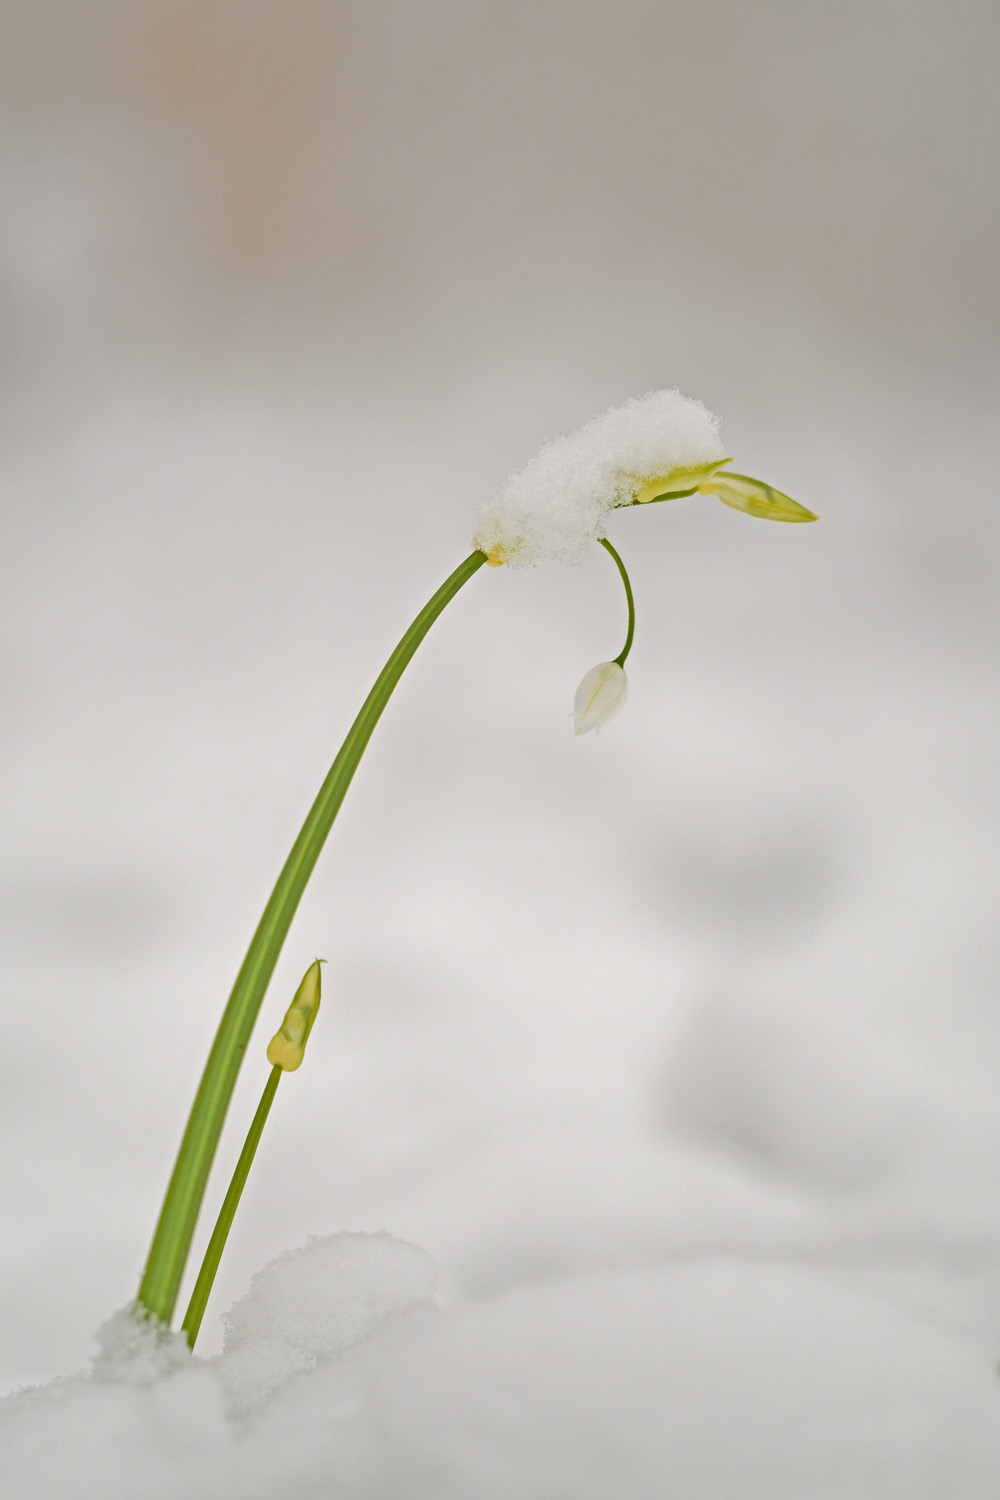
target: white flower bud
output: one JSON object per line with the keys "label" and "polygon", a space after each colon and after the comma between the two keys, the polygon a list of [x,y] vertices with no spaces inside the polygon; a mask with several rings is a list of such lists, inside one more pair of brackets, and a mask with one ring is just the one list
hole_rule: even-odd
{"label": "white flower bud", "polygon": [[623,668],[616,662],[611,661],[598,664],[587,672],[576,691],[573,712],[576,734],[580,735],[592,729],[596,732],[618,714],[624,706],[627,695],[627,677]]}

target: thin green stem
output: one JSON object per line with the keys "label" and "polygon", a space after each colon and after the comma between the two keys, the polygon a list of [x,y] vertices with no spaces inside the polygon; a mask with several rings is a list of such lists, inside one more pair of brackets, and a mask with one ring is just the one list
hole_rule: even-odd
{"label": "thin green stem", "polygon": [[138,1294],[139,1305],[165,1324],[171,1319],[205,1187],[240,1064],[269,981],[301,896],[372,732],[398,680],[432,624],[461,587],[487,561],[483,552],[475,551],[460,564],[421,611],[397,645],[356,718],[318,794],[269,899],[225,1009],[200,1082],[161,1212]]}
{"label": "thin green stem", "polygon": [[633,642],[635,621],[634,599],[630,582],[624,563],[616,550],[606,538],[598,538],[600,543],[610,555],[616,564],[624,585],[628,609],[628,624],[626,642],[621,652],[614,660],[623,667]]}
{"label": "thin green stem", "polygon": [[189,1347],[193,1349],[229,1233],[283,1070],[275,1064],[271,1070],[235,1169],[202,1263],[181,1328],[186,1334]]}

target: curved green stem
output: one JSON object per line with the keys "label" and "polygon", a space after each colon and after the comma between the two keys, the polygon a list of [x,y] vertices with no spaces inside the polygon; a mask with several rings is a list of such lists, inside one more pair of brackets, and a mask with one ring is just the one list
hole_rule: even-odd
{"label": "curved green stem", "polygon": [[186,1334],[189,1347],[194,1347],[224,1248],[283,1070],[276,1064],[271,1070],[249,1130],[204,1257],[181,1328]]}
{"label": "curved green stem", "polygon": [[624,563],[616,550],[606,538],[598,538],[599,542],[611,556],[616,564],[624,585],[628,609],[628,624],[626,641],[621,653],[614,659],[618,665],[623,666],[633,643],[635,620],[634,600],[630,581]]}
{"label": "curved green stem", "polygon": [[469,578],[486,562],[485,554],[475,551],[460,564],[421,611],[397,645],[356,718],[320,790],[272,892],[225,1009],[200,1082],[158,1222],[138,1294],[138,1302],[153,1316],[168,1324],[172,1316],[200,1205],[238,1070],[270,977],[305,887],[372,732],[400,676],[435,619]]}

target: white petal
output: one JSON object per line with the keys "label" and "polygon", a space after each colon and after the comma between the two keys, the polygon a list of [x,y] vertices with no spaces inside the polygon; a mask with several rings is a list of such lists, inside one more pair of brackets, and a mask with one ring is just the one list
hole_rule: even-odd
{"label": "white petal", "polygon": [[624,706],[627,695],[627,677],[623,668],[616,662],[602,662],[587,672],[576,690],[573,712],[575,723],[575,733],[579,735],[592,729],[596,732],[618,714]]}

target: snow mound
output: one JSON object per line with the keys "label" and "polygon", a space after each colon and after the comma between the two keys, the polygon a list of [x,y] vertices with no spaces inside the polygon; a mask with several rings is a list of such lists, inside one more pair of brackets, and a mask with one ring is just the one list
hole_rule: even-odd
{"label": "snow mound", "polygon": [[[1000,1463],[1000,1392],[989,1354],[852,1283],[850,1270],[716,1255],[558,1276],[425,1318],[434,1273],[422,1251],[380,1233],[316,1240],[268,1265],[230,1316],[226,1352],[216,1360],[192,1360],[180,1371],[167,1360],[153,1383],[136,1382],[135,1359],[119,1360],[132,1330],[111,1331],[122,1382],[84,1375],[0,1401],[0,1451],[6,1492],[22,1500],[400,1500],[663,1500],[665,1496],[731,1500],[994,1500]],[[234,1362],[250,1359],[257,1372],[253,1399]],[[242,1410],[231,1409],[234,1371],[244,1383]]]}
{"label": "snow mound", "polygon": [[604,535],[604,521],[613,508],[632,503],[643,480],[723,460],[725,456],[718,430],[719,420],[701,403],[673,389],[653,391],[603,413],[573,432],[546,443],[529,465],[511,475],[480,511],[473,546],[518,569],[549,559],[567,563],[581,561],[590,542]]}
{"label": "snow mound", "polygon": [[379,1414],[382,1440],[370,1457],[368,1494],[403,1500],[662,1500],[669,1496],[720,1500],[991,1500],[1000,1470],[1000,1391],[990,1357],[823,1272],[787,1263],[764,1264],[723,1257],[578,1275],[523,1287],[452,1313],[398,1349],[376,1372],[366,1399]]}
{"label": "snow mound", "polygon": [[248,1293],[222,1318],[225,1329],[223,1353],[214,1364],[226,1390],[230,1410],[238,1415],[254,1409],[291,1376],[310,1369],[352,1347],[392,1317],[431,1303],[436,1277],[435,1265],[422,1249],[381,1232],[375,1233],[344,1233],[328,1237],[311,1237],[303,1247],[284,1252],[254,1276]]}
{"label": "snow mound", "polygon": [[262,1340],[282,1342],[315,1360],[341,1352],[369,1332],[378,1320],[432,1297],[436,1275],[432,1259],[420,1248],[380,1232],[311,1237],[304,1247],[282,1253],[253,1277],[249,1292],[222,1318],[226,1329],[224,1351],[228,1354]]}

